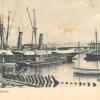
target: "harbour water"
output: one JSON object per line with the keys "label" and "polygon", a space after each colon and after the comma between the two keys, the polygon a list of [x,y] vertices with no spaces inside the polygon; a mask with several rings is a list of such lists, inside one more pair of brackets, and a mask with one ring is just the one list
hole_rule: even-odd
{"label": "harbour water", "polygon": [[[66,81],[68,83],[72,83],[76,82],[80,83],[78,82],[86,83],[90,83],[90,84],[94,82],[95,83],[99,86],[99,82],[97,81],[100,76],[98,74],[97,76],[93,75],[78,76],[74,75],[73,71],[73,67],[82,68],[94,69],[98,68],[96,69],[100,69],[100,61],[93,61],[95,62],[91,61],[88,61],[84,60],[85,56],[85,54],[80,54],[82,55],[76,55],[74,60],[73,61],[73,62],[68,63],[59,65],[51,66],[47,66],[41,67],[31,68],[29,67],[24,74],[32,74],[47,75],[53,75],[55,76],[57,80],[59,80],[62,84],[61,86],[67,86],[68,84],[66,85]],[[68,85],[72,86],[74,85],[70,84]]]}
{"label": "harbour water", "polygon": [[[85,56],[85,54],[79,54],[81,55],[77,55],[73,58],[75,58],[72,62],[68,63],[63,63],[65,64],[51,66],[35,67],[31,68],[33,67],[29,67],[25,68],[25,70],[21,73],[19,74],[29,75],[38,74],[36,75],[41,75],[45,76],[50,75],[56,76],[55,77],[60,83],[59,87],[60,86],[79,86],[80,81],[83,85],[84,82],[84,86],[87,86],[88,82],[90,85],[94,83],[97,85],[95,86],[100,86],[100,81],[97,80],[100,79],[100,75],[84,75],[86,76],[82,75],[84,76],[80,75],[75,75],[73,72],[73,67],[80,68],[97,69],[95,68],[100,69],[100,61],[88,61],[84,60]],[[7,68],[6,66],[6,72],[8,69],[10,73],[11,72],[16,69],[12,67],[11,68]],[[77,85],[74,84],[76,83]]]}

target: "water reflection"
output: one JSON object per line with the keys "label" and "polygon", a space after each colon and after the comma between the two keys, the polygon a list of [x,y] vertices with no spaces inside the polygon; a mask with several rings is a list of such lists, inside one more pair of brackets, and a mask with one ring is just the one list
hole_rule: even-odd
{"label": "water reflection", "polygon": [[[85,56],[86,55],[81,55],[77,57],[79,59],[75,62],[75,66],[76,68],[85,69],[94,69],[99,70],[100,68],[100,61],[88,61],[84,60]],[[74,79],[80,81],[86,81],[93,82],[97,82],[100,77],[100,73],[98,74],[81,74],[73,73]]]}

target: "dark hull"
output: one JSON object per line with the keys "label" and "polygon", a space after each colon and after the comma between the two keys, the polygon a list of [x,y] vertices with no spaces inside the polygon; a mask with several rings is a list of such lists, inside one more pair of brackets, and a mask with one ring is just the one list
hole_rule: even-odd
{"label": "dark hull", "polygon": [[74,56],[75,58],[76,54],[77,53],[68,53],[70,54],[65,57],[67,58],[66,61],[68,62],[72,62]]}
{"label": "dark hull", "polygon": [[57,61],[56,60],[63,62],[72,62],[73,58],[76,54],[77,53],[67,53],[63,54],[57,53],[58,54],[53,54],[53,57],[56,58],[56,57],[58,58],[53,60]]}
{"label": "dark hull", "polygon": [[51,59],[50,59],[46,61],[41,62],[37,61],[39,62],[35,61],[30,61],[32,62],[26,61],[20,61],[17,63],[19,68],[28,67],[39,67],[48,66],[59,65],[63,63],[70,62],[72,62],[72,58],[77,54],[72,53],[74,54],[69,55],[68,57],[68,54],[66,58],[66,55],[62,56],[58,57],[60,58],[54,59],[56,56]]}
{"label": "dark hull", "polygon": [[100,60],[100,53],[93,53],[89,54],[86,54],[86,56],[85,60],[91,61],[95,61]]}
{"label": "dark hull", "polygon": [[15,56],[17,64],[17,67],[15,68],[19,69],[25,67],[36,67],[49,66],[58,65],[62,63],[71,62],[72,62],[73,58],[76,54],[77,53],[65,53],[59,52],[61,53],[53,52],[49,54],[41,55],[33,54],[35,55],[25,55],[22,53],[17,52],[13,52]]}
{"label": "dark hull", "polygon": [[59,65],[63,63],[72,62],[72,58],[77,54],[73,54],[71,55],[66,57],[66,55],[64,58],[60,58],[60,57],[57,59],[45,61],[41,62],[37,62],[31,61],[32,62],[22,61],[17,63],[19,68],[28,67],[43,67],[48,66]]}
{"label": "dark hull", "polygon": [[43,59],[45,63],[45,60],[49,62],[49,58],[50,59],[55,61],[60,60],[63,62],[72,62],[73,58],[76,54],[77,53],[62,53],[64,54],[60,53],[57,53],[53,54],[55,53],[44,56],[41,58],[40,55],[24,55],[19,53],[18,55],[16,52],[13,52],[15,56],[15,58],[17,62],[21,61],[25,61],[29,60],[34,62],[35,61],[36,63],[36,58],[39,58],[37,59],[42,60]]}
{"label": "dark hull", "polygon": [[57,62],[58,61],[54,61],[52,62],[34,62],[30,63],[24,62],[20,62],[16,63],[19,65],[17,66],[21,68],[26,67],[38,67],[49,66],[58,65],[62,63],[61,61]]}

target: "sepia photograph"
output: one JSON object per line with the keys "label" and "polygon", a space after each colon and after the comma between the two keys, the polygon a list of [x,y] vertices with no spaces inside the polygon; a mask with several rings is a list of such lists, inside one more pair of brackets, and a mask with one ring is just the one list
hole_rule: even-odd
{"label": "sepia photograph", "polygon": [[33,100],[69,100],[85,100],[99,100],[100,96],[99,95],[100,89],[99,91],[100,85],[100,0],[0,0],[0,100],[28,100],[26,99]]}

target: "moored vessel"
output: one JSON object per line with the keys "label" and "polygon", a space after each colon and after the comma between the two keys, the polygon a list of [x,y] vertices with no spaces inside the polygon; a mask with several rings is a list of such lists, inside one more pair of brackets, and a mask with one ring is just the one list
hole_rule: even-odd
{"label": "moored vessel", "polygon": [[73,70],[75,74],[84,75],[100,75],[100,69],[90,69],[86,68],[88,69],[82,68],[77,68],[73,67]]}
{"label": "moored vessel", "polygon": [[93,47],[92,51],[91,49],[89,53],[87,53],[85,59],[88,61],[96,61],[100,60],[100,53],[98,45],[98,41],[97,36],[98,38],[97,30],[95,28],[95,39],[96,37],[95,41],[96,39],[95,43],[92,43],[92,49]]}
{"label": "moored vessel", "polygon": [[[31,47],[30,45],[29,49],[25,49],[22,44],[22,39],[23,31],[22,33],[19,29],[18,43],[17,48],[17,50],[12,50],[12,51],[15,56],[17,64],[23,66],[41,66],[45,65],[43,66],[47,65],[58,64],[66,62],[72,62],[73,58],[76,54],[74,50],[70,49],[72,50],[60,50],[56,48],[52,50],[53,49],[49,49],[45,47],[44,48],[43,39],[43,34],[41,33],[39,37],[39,41],[37,44],[37,37],[36,39],[37,35],[36,37],[37,33],[36,20],[35,14],[35,10],[33,10],[34,17],[33,21],[34,19],[33,23],[31,20],[33,19],[30,18],[30,14],[28,8],[27,9],[27,10],[29,17],[32,28],[32,34]],[[33,42],[33,37],[35,41],[35,43],[33,43]]]}

